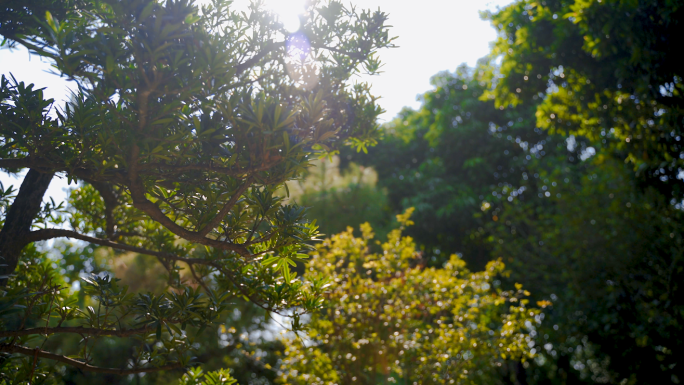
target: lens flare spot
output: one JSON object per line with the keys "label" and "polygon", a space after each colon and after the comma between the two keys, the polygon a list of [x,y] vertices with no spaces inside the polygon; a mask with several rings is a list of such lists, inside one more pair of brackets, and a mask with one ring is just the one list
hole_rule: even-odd
{"label": "lens flare spot", "polygon": [[285,62],[288,74],[293,80],[296,86],[308,90],[312,89],[318,84],[320,73],[320,65],[316,62],[315,58],[312,54],[311,46],[307,37],[301,33],[294,33],[287,38],[287,56]]}

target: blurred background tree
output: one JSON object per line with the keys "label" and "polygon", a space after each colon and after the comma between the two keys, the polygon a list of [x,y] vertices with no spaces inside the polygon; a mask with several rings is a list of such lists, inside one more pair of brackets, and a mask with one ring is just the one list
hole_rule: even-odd
{"label": "blurred background tree", "polygon": [[[682,257],[682,222],[680,148],[681,78],[673,64],[671,46],[664,46],[680,27],[679,4],[607,2],[584,3],[518,2],[489,16],[502,35],[492,55],[472,70],[461,66],[455,73],[440,73],[432,79],[434,90],[422,95],[423,106],[418,111],[406,110],[384,127],[385,139],[367,154],[342,153],[341,160],[372,167],[378,172],[378,187],[386,191],[391,211],[396,213],[415,206],[417,226],[406,230],[426,254],[429,263],[440,267],[450,253],[458,253],[473,269],[502,257],[511,271],[511,280],[525,283],[533,293],[532,299],[552,301],[538,335],[536,357],[516,379],[517,383],[625,383],[677,383],[684,376],[676,362],[682,334],[681,280],[684,268]],[[620,55],[589,51],[590,32],[627,39],[597,47]],[[594,17],[591,27],[584,26],[577,13]],[[563,115],[583,107],[582,118]],[[571,77],[570,71],[580,71],[585,78]],[[600,103],[607,96],[612,102]],[[501,65],[495,62],[503,54]]]}
{"label": "blurred background tree", "polygon": [[346,163],[344,170],[340,170],[340,160],[338,155],[319,159],[311,163],[310,167],[301,179],[287,182],[287,189],[283,188],[280,192],[287,197],[287,201],[295,203],[308,208],[308,217],[316,218],[321,234],[332,235],[345,231],[349,224],[357,224],[365,222],[371,222],[377,225],[375,232],[381,236],[386,235],[389,230],[390,212],[385,191],[377,186],[378,175],[373,168]]}
{"label": "blurred background tree", "polygon": [[554,150],[558,144],[565,145],[564,138],[549,136],[533,125],[534,111],[529,108],[499,110],[492,102],[479,100],[486,87],[481,79],[485,70],[460,67],[455,74],[445,73],[436,75],[432,80],[435,90],[422,95],[423,105],[419,111],[405,110],[394,120],[384,127],[385,137],[377,147],[370,149],[367,155],[348,152],[341,158],[372,166],[378,173],[380,186],[386,189],[391,207],[395,211],[415,207],[416,226],[406,230],[416,240],[438,266],[450,253],[460,253],[469,264],[481,268],[491,259],[489,245],[479,237],[471,238],[465,234],[485,224],[484,217],[472,215],[486,209],[491,213],[500,210],[498,197],[526,199],[525,189],[536,188],[536,177],[528,170],[530,163],[545,156],[550,149]]}
{"label": "blurred background tree", "polygon": [[499,384],[508,367],[508,359],[523,360],[530,357],[536,329],[542,318],[538,309],[528,305],[527,293],[519,283],[506,289],[501,286],[501,276],[506,274],[502,261],[491,261],[482,272],[471,273],[459,257],[453,254],[442,268],[429,268],[410,237],[402,235],[402,229],[414,223],[409,219],[413,210],[409,209],[406,213],[396,216],[401,228],[390,231],[385,242],[377,241],[369,223],[361,224],[361,237],[355,237],[351,228],[326,240],[318,246],[307,266],[305,275],[322,271],[332,279],[324,310],[311,316],[306,339],[292,338],[287,341],[281,369],[283,383],[323,385],[356,383],[361,384],[395,383],[400,384]]}
{"label": "blurred background tree", "polygon": [[608,146],[620,158],[630,162],[643,184],[655,186],[675,202],[682,198],[682,130],[684,98],[683,72],[675,42],[684,34],[684,3],[680,1],[661,1],[647,0],[625,1],[600,0],[576,1],[545,0],[541,1],[519,1],[497,12],[485,13],[499,33],[491,57],[502,58],[500,71],[488,73],[493,88],[484,95],[496,101],[497,106],[525,104],[536,105],[537,126],[556,133],[577,134]]}
{"label": "blurred background tree", "polygon": [[552,207],[540,210],[531,205],[520,205],[505,215],[509,229],[502,228],[498,251],[525,262],[525,269],[533,271],[544,264],[543,281],[531,287],[547,288],[563,283],[556,291],[569,300],[566,308],[553,307],[558,319],[585,335],[596,358],[589,362],[576,361],[578,339],[561,340],[557,353],[570,352],[567,358],[557,360],[558,369],[571,380],[571,367],[579,371],[582,379],[597,382],[622,383],[678,383],[683,377],[675,358],[682,341],[682,305],[680,284],[683,271],[681,230],[682,222],[682,129],[683,123],[682,74],[672,42],[684,33],[682,2],[642,1],[623,2],[617,1],[521,1],[487,16],[500,33],[491,58],[502,57],[500,69],[486,72],[489,89],[482,98],[495,101],[497,107],[526,106],[536,108],[536,126],[552,133],[590,140],[592,151],[583,153],[586,170],[557,165],[553,173],[538,172],[546,178]]}

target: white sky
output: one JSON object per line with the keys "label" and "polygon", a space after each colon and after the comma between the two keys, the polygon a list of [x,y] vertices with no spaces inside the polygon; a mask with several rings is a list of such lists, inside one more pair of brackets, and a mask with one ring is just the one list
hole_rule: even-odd
{"label": "white sky", "polygon": [[384,121],[393,119],[404,106],[416,108],[420,105],[416,100],[417,96],[432,88],[429,79],[438,72],[446,70],[453,71],[463,62],[473,67],[479,59],[490,52],[490,43],[496,39],[496,33],[488,21],[480,20],[479,11],[488,9],[493,10],[498,6],[503,7],[513,1],[507,0],[434,0],[409,1],[401,0],[359,0],[355,3],[364,8],[379,9],[389,14],[389,25],[394,26],[390,30],[391,36],[399,36],[394,43],[400,47],[379,52],[380,58],[386,64],[383,68],[384,73],[369,79],[373,85],[373,93],[381,96],[380,104],[388,112],[381,116]]}
{"label": "white sky", "polygon": [[[362,79],[372,83],[373,94],[381,96],[380,104],[387,112],[380,117],[382,121],[390,120],[405,106],[416,108],[420,106],[416,100],[417,96],[430,89],[429,79],[439,71],[448,70],[453,71],[462,62],[474,67],[477,60],[489,53],[490,43],[497,37],[494,29],[479,17],[479,11],[507,5],[512,0],[425,0],[417,1],[395,0],[356,0],[352,2],[360,8],[375,10],[379,8],[389,14],[390,35],[399,37],[394,43],[400,47],[381,51],[380,58],[385,64],[382,74]],[[67,100],[69,83],[65,79],[48,73],[51,67],[36,56],[31,56],[24,50],[14,50],[0,49],[0,73],[6,75],[11,73],[20,81],[31,82],[40,87],[46,87],[45,95],[59,101]],[[65,196],[66,179],[54,179],[47,194],[61,201]],[[267,0],[280,12],[286,13],[301,4],[301,0]],[[5,173],[0,173],[0,180],[4,185],[13,184],[18,188],[18,179],[8,177]],[[243,7],[247,0],[236,0],[236,6]]]}

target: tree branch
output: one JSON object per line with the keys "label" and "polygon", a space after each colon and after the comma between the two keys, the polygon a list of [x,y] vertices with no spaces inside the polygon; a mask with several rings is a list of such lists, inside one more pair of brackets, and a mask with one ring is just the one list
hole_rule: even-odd
{"label": "tree branch", "polygon": [[91,372],[124,375],[140,373],[145,373],[176,369],[184,367],[181,363],[174,363],[158,367],[138,368],[124,369],[110,368],[93,366],[83,362],[60,355],[41,350],[37,348],[33,349],[17,345],[0,345],[0,352],[17,353],[29,356],[35,356],[64,363],[82,370]]}
{"label": "tree branch", "polygon": [[44,173],[48,173],[65,172],[89,183],[96,180],[92,178],[97,174],[97,181],[102,182],[112,182],[121,183],[121,177],[125,171],[120,169],[113,172],[111,170],[104,174],[100,174],[97,172],[82,166],[69,166],[59,162],[54,159],[38,159],[31,157],[23,157],[25,158],[0,159],[0,168],[29,168]]}
{"label": "tree branch", "polygon": [[[255,65],[268,54],[278,48],[286,46],[286,42],[276,42],[270,41],[264,49],[251,58],[236,66],[236,75],[238,75]],[[368,56],[360,53],[341,50],[336,48],[318,44],[315,42],[310,42],[312,48],[323,49],[342,54],[358,60],[365,60]]]}
{"label": "tree branch", "polygon": [[[256,305],[266,310],[282,315],[272,308],[264,306],[252,296],[240,285],[236,282],[232,274],[214,260],[210,260],[198,258],[186,258],[178,256],[174,254],[156,251],[151,250],[84,235],[74,231],[59,229],[44,229],[31,232],[27,238],[32,242],[62,237],[72,238],[81,240],[95,244],[157,257],[159,259],[166,259],[186,263],[190,268],[192,264],[204,265],[212,267],[222,273],[233,285],[239,291]],[[34,332],[26,334],[38,334],[45,333],[45,328],[33,328]],[[0,332],[0,338],[5,335]]]}
{"label": "tree branch", "polygon": [[203,287],[207,294],[211,293],[211,292],[204,282],[196,273],[192,264],[188,264],[188,266],[196,282]]}
{"label": "tree branch", "polygon": [[[182,173],[188,171],[199,171],[212,172],[228,176],[238,177],[253,173],[267,170],[277,165],[280,161],[272,162],[265,163],[261,166],[235,170],[228,167],[214,166],[210,164],[194,164],[178,166],[180,165],[171,165],[160,163],[149,163],[139,166],[140,170],[159,169],[167,170],[174,173]],[[151,172],[144,172],[145,175],[159,175],[159,173]],[[168,175],[166,172],[162,175]]]}
{"label": "tree branch", "polygon": [[312,48],[319,49],[327,50],[347,56],[357,60],[365,60],[367,57],[367,55],[360,53],[341,50],[333,47],[329,47],[325,45],[318,44],[317,42],[310,42]]}
{"label": "tree branch", "polygon": [[236,252],[245,258],[249,258],[252,256],[245,246],[221,241],[208,238],[197,232],[191,231],[179,225],[165,215],[158,206],[153,203],[146,198],[144,187],[140,181],[136,179],[129,187],[134,207],[144,212],[154,220],[175,234],[187,240],[204,245],[214,247],[218,249]]}
{"label": "tree branch", "polygon": [[25,168],[32,167],[33,163],[31,158],[26,157],[24,158],[2,159],[0,159],[0,168]]}
{"label": "tree branch", "polygon": [[7,282],[7,276],[13,273],[16,268],[22,250],[29,243],[24,239],[30,231],[31,225],[41,209],[43,197],[52,179],[54,174],[41,172],[31,167],[22,182],[16,197],[6,213],[3,226],[0,230],[0,287],[4,287]]}
{"label": "tree branch", "polygon": [[273,41],[269,41],[265,48],[261,51],[251,58],[236,66],[236,76],[240,74],[256,64],[269,53],[278,48],[286,46],[286,42],[282,42],[274,43]]}
{"label": "tree branch", "polygon": [[100,194],[105,204],[105,218],[106,226],[105,233],[109,239],[114,239],[115,225],[113,210],[119,205],[119,201],[115,191],[112,186],[104,182],[93,181],[85,179],[85,181],[91,184]]}
{"label": "tree branch", "polygon": [[239,198],[247,189],[251,185],[252,179],[251,177],[245,180],[243,184],[232,196],[229,200],[217,214],[214,218],[201,229],[197,233],[198,236],[204,237],[215,228],[216,228],[229,212],[237,202]]}
{"label": "tree branch", "polygon": [[99,238],[89,236],[70,230],[49,228],[51,229],[43,229],[30,232],[25,238],[29,242],[34,242],[57,238],[72,238],[103,246],[111,247],[116,249],[123,250],[170,260],[184,262],[190,264],[200,264],[212,266],[212,261],[199,258],[185,258],[166,252],[156,251],[134,246]]}
{"label": "tree branch", "polygon": [[130,337],[134,335],[143,334],[155,329],[151,327],[145,327],[133,329],[129,329],[111,330],[94,328],[80,327],[39,327],[20,330],[6,331],[0,331],[0,338],[33,335],[48,335],[60,333],[72,333],[81,335],[98,336]]}

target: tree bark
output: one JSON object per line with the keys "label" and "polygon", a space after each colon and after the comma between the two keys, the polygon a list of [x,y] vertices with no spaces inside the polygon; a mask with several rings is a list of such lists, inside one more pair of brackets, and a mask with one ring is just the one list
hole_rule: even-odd
{"label": "tree bark", "polygon": [[522,361],[517,361],[515,365],[515,375],[516,385],[526,385],[528,384],[526,371],[523,365]]}
{"label": "tree bark", "polygon": [[43,197],[53,177],[53,173],[42,173],[30,168],[24,179],[17,195],[7,212],[4,225],[0,233],[0,287],[5,287],[8,280],[7,276],[15,271],[22,250],[30,242],[26,237],[31,230],[31,226],[35,218],[40,211]]}

